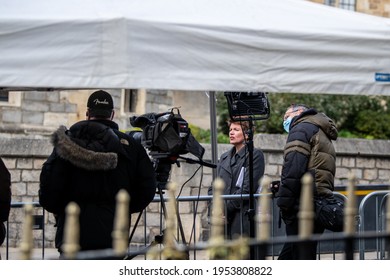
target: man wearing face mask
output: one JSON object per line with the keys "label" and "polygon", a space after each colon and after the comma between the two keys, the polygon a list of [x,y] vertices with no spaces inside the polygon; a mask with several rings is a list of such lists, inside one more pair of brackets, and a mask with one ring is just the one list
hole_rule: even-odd
{"label": "man wearing face mask", "polygon": [[[277,195],[277,204],[280,209],[281,216],[285,224],[287,236],[293,236],[298,234],[298,218],[299,204],[301,189],[301,180],[304,174],[308,172],[313,176],[314,194],[321,197],[333,197],[336,155],[332,140],[337,140],[338,132],[334,122],[326,115],[304,105],[299,104],[297,105],[291,105],[287,110],[284,116],[283,126],[288,135],[287,141],[284,150],[284,160],[282,170],[280,186]],[[297,244],[289,243],[285,243],[278,259],[300,259],[298,252]],[[310,253],[310,259],[316,259],[316,254],[317,242],[312,242],[307,249]],[[314,234],[323,234],[324,228],[315,222],[313,232]]]}

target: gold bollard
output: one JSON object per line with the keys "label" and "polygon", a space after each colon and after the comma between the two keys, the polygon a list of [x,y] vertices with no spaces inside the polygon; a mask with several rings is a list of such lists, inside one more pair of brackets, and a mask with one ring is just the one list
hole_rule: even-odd
{"label": "gold bollard", "polygon": [[248,259],[250,251],[249,246],[249,238],[245,237],[240,237],[237,239],[232,241],[227,244],[228,251],[228,255],[226,259],[231,260],[241,260]]}
{"label": "gold bollard", "polygon": [[356,186],[356,178],[354,174],[350,173],[348,180],[347,194],[347,198],[344,214],[344,221],[345,219],[344,228],[344,232],[346,236],[345,241],[345,259],[350,260],[354,259],[354,236],[356,229],[356,218],[358,210],[357,209],[357,200],[355,192]]}
{"label": "gold bollard", "polygon": [[224,244],[224,206],[222,196],[223,191],[224,187],[224,182],[221,178],[216,178],[213,183],[213,195],[211,216],[211,220],[210,237],[208,251],[209,259],[214,260],[226,259],[228,254],[228,248]]}
{"label": "gold bollard", "polygon": [[176,189],[177,187],[175,183],[170,182],[167,186],[167,188],[169,196],[167,204],[167,215],[166,228],[166,232],[165,230],[166,235],[164,238],[164,246],[167,247],[174,247],[175,243],[175,240],[174,235],[177,228],[177,221],[176,216],[177,218],[176,207],[176,203],[175,199],[176,195]]}
{"label": "gold bollard", "polygon": [[119,256],[126,255],[128,249],[129,237],[129,203],[130,199],[129,195],[127,191],[122,188],[117,194],[116,198],[117,202],[115,217],[114,224],[114,229],[112,233],[113,243],[113,247],[115,254]]}
{"label": "gold bollard", "polygon": [[213,185],[214,186],[213,193],[213,200],[211,220],[210,239],[209,241],[208,252],[209,259],[214,260],[232,260],[243,259],[247,258],[249,253],[248,238],[241,237],[235,240],[229,242],[225,241],[224,236],[224,224],[225,226],[224,217],[224,205],[222,197],[224,186],[224,182],[219,178],[215,178]]}
{"label": "gold bollard", "polygon": [[314,216],[315,216],[313,208],[313,191],[312,187],[313,179],[311,174],[307,173],[302,177],[302,187],[300,201],[300,210],[298,214],[299,220],[299,237],[302,239],[308,239],[313,234],[313,230]]}
{"label": "gold bollard", "polygon": [[25,215],[24,220],[22,238],[20,246],[21,255],[21,259],[26,260],[32,259],[31,258],[32,251],[33,245],[33,231],[32,233],[33,227],[33,205],[29,204],[25,204],[24,209]]}
{"label": "gold bollard", "polygon": [[222,196],[223,191],[224,187],[224,181],[219,178],[218,178],[214,181],[213,200],[212,206],[211,223],[210,236],[210,240],[224,240],[224,206]]}
{"label": "gold bollard", "polygon": [[66,219],[64,229],[64,244],[62,245],[62,249],[64,253],[64,257],[67,259],[75,259],[76,256],[80,248],[79,243],[80,235],[79,218],[80,210],[78,205],[74,202],[70,202],[66,208]]}
{"label": "gold bollard", "polygon": [[344,233],[349,236],[351,236],[355,234],[356,223],[355,219],[357,215],[357,200],[355,192],[356,186],[356,178],[354,174],[350,173],[348,181],[347,194],[347,198],[348,198],[346,202],[345,213],[344,212],[345,218]]}
{"label": "gold bollard", "polygon": [[261,190],[261,195],[258,200],[260,211],[258,211],[259,213],[257,220],[258,221],[257,226],[258,224],[257,233],[257,240],[260,241],[264,242],[269,240],[270,239],[271,231],[271,220],[272,218],[270,212],[270,207],[271,203],[269,195],[269,189],[268,189],[271,182],[270,178],[266,176],[264,176],[261,181],[262,191]]}
{"label": "gold bollard", "polygon": [[260,180],[260,185],[262,186],[261,191],[261,195],[258,200],[257,223],[257,231],[256,238],[259,242],[258,249],[258,259],[265,259],[267,255],[267,250],[268,246],[267,242],[270,240],[271,234],[271,224],[272,218],[270,209],[271,201],[269,194],[270,193],[269,188],[271,181],[269,177],[265,176]]}

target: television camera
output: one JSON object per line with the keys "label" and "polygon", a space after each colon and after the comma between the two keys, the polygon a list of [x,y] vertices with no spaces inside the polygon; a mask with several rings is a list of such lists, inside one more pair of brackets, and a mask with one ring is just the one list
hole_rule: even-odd
{"label": "television camera", "polygon": [[[187,122],[182,118],[178,108],[173,108],[167,112],[161,113],[149,113],[138,116],[130,117],[130,122],[133,127],[137,127],[142,129],[142,131],[131,131],[129,134],[132,138],[139,142],[148,150],[153,162],[156,175],[157,186],[157,191],[160,197],[165,218],[166,209],[163,196],[163,191],[166,187],[171,169],[171,165],[175,163],[180,167],[178,159],[183,159],[188,163],[198,163],[205,166],[216,168],[215,164],[207,163],[202,160],[205,150],[196,140],[192,134]],[[183,228],[178,214],[178,225],[182,240],[186,243]],[[163,233],[155,238],[155,243],[162,243],[163,239]],[[199,159],[187,158],[180,155],[190,153]],[[129,243],[134,233],[139,220],[138,218],[130,236]]]}
{"label": "television camera", "polygon": [[[206,166],[215,167],[214,164],[206,163],[202,160],[205,150],[196,140],[192,134],[187,122],[182,117],[178,108],[173,108],[167,112],[161,113],[149,113],[138,116],[134,116],[130,118],[130,122],[133,127],[137,127],[142,129],[142,131],[131,131],[129,134],[143,145],[148,150],[150,155],[154,161],[154,165],[156,172],[157,180],[161,187],[164,189],[171,169],[171,164],[175,163],[179,166],[178,158],[183,159],[190,163],[199,163]],[[199,159],[198,160],[184,157],[180,155],[190,153]]]}

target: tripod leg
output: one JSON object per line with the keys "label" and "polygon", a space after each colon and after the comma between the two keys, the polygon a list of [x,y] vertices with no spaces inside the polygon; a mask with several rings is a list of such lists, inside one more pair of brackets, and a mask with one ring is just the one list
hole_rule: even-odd
{"label": "tripod leg", "polygon": [[[176,206],[176,210],[177,216],[178,228],[181,239],[185,245],[186,244],[187,244],[185,236],[183,227],[180,216],[178,210],[177,203]],[[158,191],[160,198],[160,199],[162,206],[163,215],[166,220],[166,211],[167,213],[165,201],[163,195],[162,189],[160,188],[159,187]]]}
{"label": "tripod leg", "polygon": [[[129,238],[129,245],[135,233],[135,231],[137,227],[143,213],[143,209],[139,214],[135,223],[132,230],[130,235]],[[131,225],[131,222],[130,223]]]}

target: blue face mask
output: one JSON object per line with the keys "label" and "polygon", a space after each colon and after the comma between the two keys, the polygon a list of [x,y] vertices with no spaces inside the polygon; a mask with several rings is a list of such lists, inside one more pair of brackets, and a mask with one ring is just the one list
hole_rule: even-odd
{"label": "blue face mask", "polygon": [[292,119],[292,117],[289,117],[285,120],[284,119],[283,125],[284,129],[288,134],[289,132],[289,130]]}

